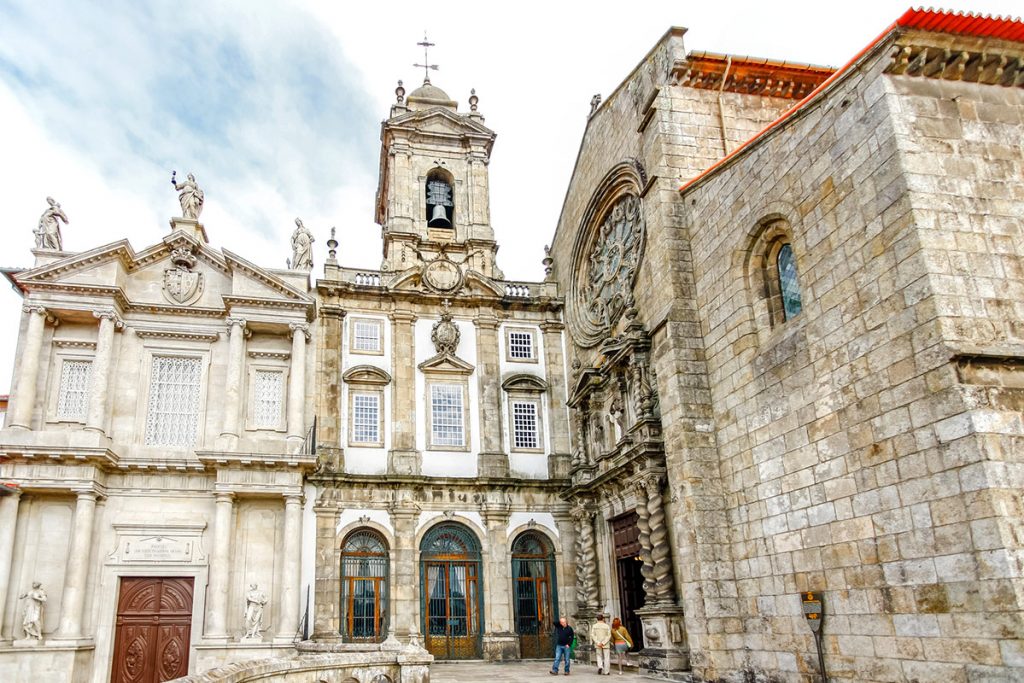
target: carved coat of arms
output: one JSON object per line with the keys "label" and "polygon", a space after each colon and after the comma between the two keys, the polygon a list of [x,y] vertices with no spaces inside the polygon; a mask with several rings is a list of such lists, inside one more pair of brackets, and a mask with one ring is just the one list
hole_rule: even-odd
{"label": "carved coat of arms", "polygon": [[203,284],[203,274],[192,271],[196,263],[196,258],[188,247],[179,247],[172,251],[171,260],[174,267],[165,270],[163,280],[163,292],[166,298],[172,302],[181,305],[191,304],[201,295]]}

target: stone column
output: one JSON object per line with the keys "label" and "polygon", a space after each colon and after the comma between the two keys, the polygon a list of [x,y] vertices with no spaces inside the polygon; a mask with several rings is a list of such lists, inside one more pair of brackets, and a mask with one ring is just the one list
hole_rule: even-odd
{"label": "stone column", "polygon": [[216,495],[215,513],[207,592],[207,611],[205,635],[208,639],[227,640],[226,618],[229,576],[229,566],[231,559],[232,522],[234,503],[234,494],[220,490]]}
{"label": "stone column", "polygon": [[565,364],[563,352],[562,333],[564,326],[561,322],[548,320],[541,325],[542,330],[548,392],[549,421],[548,432],[552,454],[568,457],[571,447],[569,433],[568,415],[566,407]]}
{"label": "stone column", "polygon": [[552,513],[558,530],[561,549],[561,561],[560,565],[561,573],[557,575],[559,592],[558,599],[558,616],[569,616],[576,613],[577,609],[576,592],[576,542],[576,528],[571,514],[566,511]]}
{"label": "stone column", "polygon": [[0,498],[0,616],[4,613],[9,588],[14,549],[15,534],[20,500],[22,493],[21,489],[17,488]]}
{"label": "stone column", "polygon": [[28,305],[22,308],[28,316],[28,324],[24,344],[20,356],[21,367],[12,398],[13,404],[10,409],[9,426],[28,430],[32,429],[32,420],[35,404],[36,388],[45,323],[48,313],[44,307],[36,305]]}
{"label": "stone column", "polygon": [[301,442],[305,436],[305,422],[304,418],[305,396],[305,347],[310,338],[309,326],[304,323],[293,323],[289,326],[292,332],[292,346],[287,409],[287,437],[290,442]]}
{"label": "stone column", "polygon": [[390,316],[393,323],[393,344],[392,363],[394,371],[394,381],[392,387],[392,449],[389,455],[389,474],[420,475],[420,455],[416,449],[416,421],[417,405],[415,389],[416,379],[414,324],[417,318],[411,311],[394,311]]}
{"label": "stone column", "polygon": [[390,629],[394,635],[419,645],[419,596],[421,588],[416,563],[415,539],[416,525],[419,515],[415,508],[393,507],[390,512],[394,531],[394,573],[391,592],[391,624]]}
{"label": "stone column", "polygon": [[314,575],[314,605],[312,639],[318,641],[338,640],[340,633],[340,617],[339,613],[340,585],[337,533],[338,516],[341,510],[318,499],[313,509],[316,521],[316,565]]}
{"label": "stone column", "polygon": [[77,500],[71,534],[71,541],[65,577],[60,613],[59,624],[56,637],[60,639],[82,639],[82,623],[93,540],[93,522],[97,496],[93,490],[77,491]]}
{"label": "stone column", "polygon": [[477,373],[479,390],[479,406],[481,445],[478,470],[480,477],[507,477],[509,473],[509,458],[503,448],[502,437],[502,424],[501,377],[499,356],[498,327],[498,320],[492,316],[479,316],[475,321],[477,340]]}
{"label": "stone column", "polygon": [[115,330],[123,328],[124,324],[112,308],[93,310],[93,316],[99,319],[99,326],[95,354],[92,364],[90,375],[89,400],[87,420],[85,428],[89,430],[104,433],[107,417],[108,390],[113,343]]}
{"label": "stone column", "polygon": [[239,416],[241,405],[241,388],[243,381],[242,375],[244,362],[246,320],[238,317],[229,317],[227,321],[229,332],[229,342],[226,381],[223,394],[224,414],[221,436],[230,440],[229,448],[237,445],[237,440],[239,436]]}
{"label": "stone column", "polygon": [[484,636],[484,659],[495,661],[515,660],[519,658],[519,642],[512,625],[511,596],[512,592],[510,559],[507,544],[507,531],[509,516],[507,505],[499,508],[485,508],[482,513],[486,527],[489,551],[482,568],[487,574],[485,586],[487,590],[484,602],[487,631]]}
{"label": "stone column", "polygon": [[301,554],[301,505],[302,497],[300,493],[289,493],[285,495],[283,562],[278,639],[290,643],[298,630]]}

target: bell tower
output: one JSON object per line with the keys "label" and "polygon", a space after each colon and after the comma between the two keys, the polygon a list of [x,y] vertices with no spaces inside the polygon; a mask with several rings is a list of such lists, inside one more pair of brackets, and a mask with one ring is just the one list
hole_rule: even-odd
{"label": "bell tower", "polygon": [[[470,111],[458,112],[458,104],[429,80],[429,72],[436,65],[423,64],[425,71],[424,84],[407,96],[400,80],[396,92],[396,102],[392,105],[389,118],[382,123],[380,165],[375,217],[383,232],[383,260],[381,271],[402,272],[444,252],[449,255],[466,259],[469,267],[488,277],[504,277],[495,264],[496,244],[490,222],[488,164],[496,134],[484,125],[484,118],[477,110],[478,99],[474,90],[469,99]],[[423,41],[424,49],[432,44]]]}

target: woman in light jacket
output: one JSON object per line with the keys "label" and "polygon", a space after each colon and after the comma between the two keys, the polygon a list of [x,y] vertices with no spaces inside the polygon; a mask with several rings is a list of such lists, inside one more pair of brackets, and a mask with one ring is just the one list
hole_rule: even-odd
{"label": "woman in light jacket", "polygon": [[626,654],[632,647],[632,640],[626,628],[621,622],[619,618],[614,618],[611,627],[611,642],[618,662],[619,670],[619,674],[622,675],[622,671],[623,663],[626,658]]}

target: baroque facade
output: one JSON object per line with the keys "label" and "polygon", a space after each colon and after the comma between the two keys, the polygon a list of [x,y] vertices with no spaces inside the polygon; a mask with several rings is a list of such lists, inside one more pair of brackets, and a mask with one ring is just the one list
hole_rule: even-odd
{"label": "baroque facade", "polygon": [[497,266],[487,167],[495,139],[471,94],[468,112],[428,80],[407,96],[402,84],[382,129],[376,219],[382,230],[383,260],[375,270],[341,267],[333,230],[321,277],[311,279],[314,237],[297,218],[288,270],[265,269],[208,244],[200,218],[204,196],[194,177],[174,181],[182,211],[162,241],[137,253],[126,240],[80,253],[62,252],[60,204],[51,199],[38,227],[34,267],[6,273],[25,300],[11,401],[0,440],[0,679],[49,681],[250,680],[336,680],[424,683],[432,658],[505,660],[551,656],[551,621],[567,615],[580,633],[579,660],[591,656],[586,630],[600,612],[621,617],[635,638],[632,662],[652,678],[697,681],[810,681],[826,675],[858,681],[1015,680],[1024,675],[1022,580],[1022,402],[1024,23],[910,10],[841,70],[683,49],[684,29],[671,28],[608,98],[595,97],[541,282],[508,281]]}

